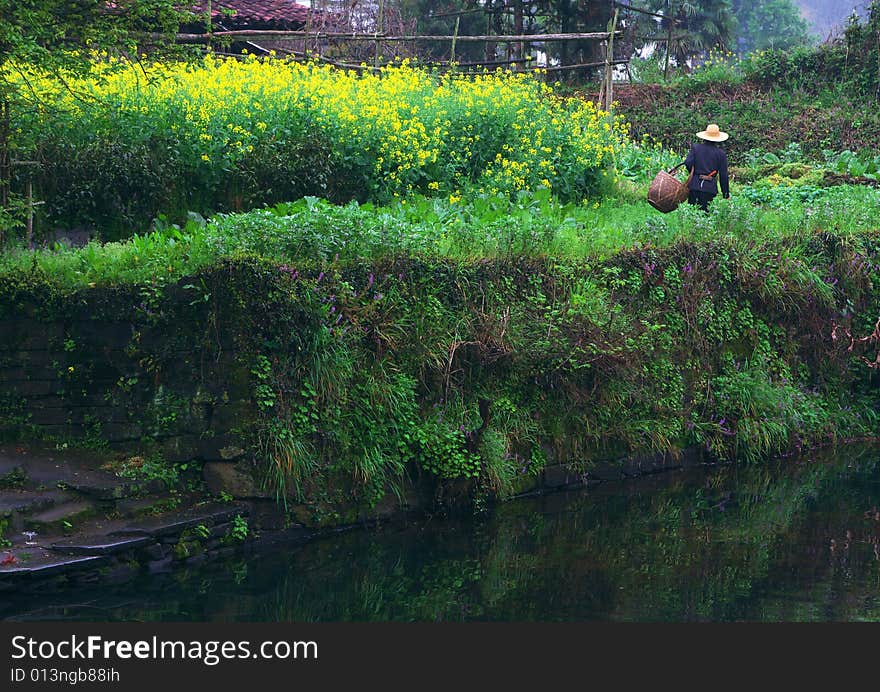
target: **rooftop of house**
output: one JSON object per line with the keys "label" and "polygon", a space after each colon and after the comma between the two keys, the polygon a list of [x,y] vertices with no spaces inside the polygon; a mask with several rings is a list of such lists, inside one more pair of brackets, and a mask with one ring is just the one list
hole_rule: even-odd
{"label": "rooftop of house", "polygon": [[[210,4],[212,23],[221,24],[228,29],[285,29],[306,24],[310,8],[291,0],[212,0]],[[206,0],[198,0],[191,6],[194,13],[205,13],[209,4]]]}

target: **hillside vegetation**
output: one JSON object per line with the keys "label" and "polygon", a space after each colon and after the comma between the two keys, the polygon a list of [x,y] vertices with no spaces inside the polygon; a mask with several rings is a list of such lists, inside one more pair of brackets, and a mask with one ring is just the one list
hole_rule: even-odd
{"label": "hillside vegetation", "polygon": [[[46,79],[46,94],[67,106],[17,126],[20,144],[55,153],[40,185],[53,223],[91,223],[98,237],[81,249],[53,246],[34,251],[14,243],[0,259],[0,318],[54,324],[75,346],[94,319],[123,321],[122,333],[176,334],[181,343],[134,339],[125,351],[142,367],[97,393],[74,347],[64,357],[77,386],[58,395],[68,407],[87,397],[133,402],[127,410],[139,422],[144,402],[178,401],[180,421],[195,404],[172,376],[184,346],[217,363],[217,349],[231,348],[251,400],[235,422],[240,441],[279,491],[313,503],[377,503],[415,476],[477,494],[509,495],[552,460],[580,473],[627,455],[701,449],[711,458],[758,460],[799,447],[876,434],[880,243],[879,157],[869,133],[878,131],[875,33],[879,19],[875,14],[839,45],[785,54],[761,53],[739,63],[719,55],[685,79],[621,90],[619,114],[605,113],[578,96],[566,97],[529,77],[442,78],[406,65],[363,78],[313,66],[293,68],[277,60],[157,66],[157,79],[141,86],[115,74],[94,84],[88,105],[70,102],[63,87]],[[681,161],[690,137],[712,120],[731,133],[729,152],[735,165],[731,199],[715,199],[706,214],[687,204],[664,216],[648,205],[644,196],[654,173]],[[0,412],[0,430],[28,431],[26,393],[10,391]],[[143,445],[161,442],[162,429],[144,429]]]}

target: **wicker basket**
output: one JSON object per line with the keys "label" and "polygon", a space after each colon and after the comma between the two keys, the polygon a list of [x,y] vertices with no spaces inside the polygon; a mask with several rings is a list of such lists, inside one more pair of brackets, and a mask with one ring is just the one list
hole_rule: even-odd
{"label": "wicker basket", "polygon": [[661,212],[666,213],[673,211],[684,201],[688,198],[688,191],[687,182],[683,183],[674,176],[675,171],[685,164],[681,163],[668,171],[659,171],[648,189],[648,202],[655,208]]}

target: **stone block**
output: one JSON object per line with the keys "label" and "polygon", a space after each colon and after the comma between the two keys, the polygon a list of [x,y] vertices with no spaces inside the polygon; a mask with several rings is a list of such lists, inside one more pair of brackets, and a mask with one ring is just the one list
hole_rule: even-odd
{"label": "stone block", "polygon": [[11,357],[2,359],[7,364],[0,368],[0,382],[10,383],[14,384],[20,382],[29,380],[29,372],[22,366],[20,361],[14,360]]}
{"label": "stone block", "polygon": [[625,475],[619,463],[612,461],[598,461],[591,465],[589,471],[589,477],[603,481],[614,481],[623,479]]}
{"label": "stone block", "polygon": [[102,426],[102,436],[109,441],[117,441],[138,440],[143,436],[142,427],[137,423],[108,423]]}
{"label": "stone block", "polygon": [[147,565],[147,569],[150,574],[154,574],[168,572],[173,569],[173,559],[171,556],[169,550],[169,555],[158,560],[150,561]]}
{"label": "stone block", "polygon": [[201,441],[199,437],[195,435],[177,435],[165,438],[161,442],[161,452],[163,457],[171,462],[181,462],[191,460],[199,457],[199,453],[201,446]]}
{"label": "stone block", "polygon": [[64,335],[61,323],[49,323],[28,319],[16,319],[14,320],[5,320],[0,329],[0,350],[49,350],[52,342],[60,343]]}
{"label": "stone block", "polygon": [[37,408],[35,407],[31,409],[30,422],[36,425],[59,426],[66,425],[71,418],[70,413],[66,408]]}
{"label": "stone block", "polygon": [[12,382],[8,382],[4,389],[26,398],[43,397],[47,397],[56,394],[61,386],[57,379],[44,379],[42,380],[24,380]]}
{"label": "stone block", "polygon": [[245,450],[238,446],[242,441],[236,437],[230,434],[221,434],[212,436],[205,436],[201,438],[201,443],[199,451],[199,458],[205,461],[233,461],[242,459],[245,455]]}
{"label": "stone block", "polygon": [[545,468],[542,475],[542,483],[544,488],[549,489],[553,489],[569,487],[581,485],[583,481],[582,474],[573,471],[569,465],[559,464]]}
{"label": "stone block", "polygon": [[148,546],[152,542],[152,538],[145,536],[133,536],[119,537],[95,536],[87,537],[72,538],[57,542],[52,544],[51,549],[57,553],[72,555],[101,555],[121,553]]}
{"label": "stone block", "polygon": [[226,491],[235,498],[268,498],[274,496],[269,492],[261,488],[259,483],[255,479],[252,471],[245,462],[234,462],[212,461],[204,463],[202,473],[208,490],[216,495]]}
{"label": "stone block", "polygon": [[244,422],[256,416],[257,410],[254,404],[249,400],[238,400],[227,403],[221,403],[214,406],[210,423],[212,429],[219,433],[226,432],[234,428],[239,426]]}
{"label": "stone block", "polygon": [[104,348],[123,349],[130,341],[133,331],[133,326],[129,323],[110,323],[97,320],[71,322],[70,331],[78,346],[90,346],[94,348]]}

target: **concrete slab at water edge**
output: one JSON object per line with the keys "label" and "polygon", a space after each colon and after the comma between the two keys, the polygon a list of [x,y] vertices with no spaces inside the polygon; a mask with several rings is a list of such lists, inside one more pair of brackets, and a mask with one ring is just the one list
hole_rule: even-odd
{"label": "concrete slab at water edge", "polygon": [[80,570],[89,567],[96,567],[103,563],[104,559],[102,556],[66,556],[39,546],[26,550],[6,551],[17,556],[17,562],[13,565],[3,565],[0,569],[0,575],[5,578],[42,577],[45,572],[57,575]]}
{"label": "concrete slab at water edge", "polygon": [[142,548],[154,542],[150,536],[133,536],[113,537],[101,534],[93,536],[80,536],[52,543],[49,550],[66,555],[108,555]]}
{"label": "concrete slab at water edge", "polygon": [[[122,461],[117,453],[87,450],[57,449],[45,443],[22,442],[0,445],[0,514],[5,547],[0,550],[0,593],[38,592],[44,589],[67,589],[98,581],[112,583],[127,581],[144,571],[153,572],[167,562],[191,562],[221,555],[233,533],[235,516],[249,516],[249,504],[206,502],[204,493],[183,493],[156,483],[145,483],[119,477],[101,467],[110,462]],[[185,538],[187,550],[173,553],[172,547]],[[201,525],[205,527],[191,537],[189,531]],[[240,535],[233,540],[244,541]]]}

